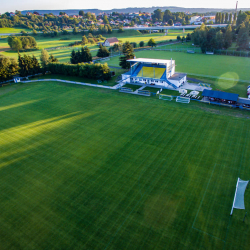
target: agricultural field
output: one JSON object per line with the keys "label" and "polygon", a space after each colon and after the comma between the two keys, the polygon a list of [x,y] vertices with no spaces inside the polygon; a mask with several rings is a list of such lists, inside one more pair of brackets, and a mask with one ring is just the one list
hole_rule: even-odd
{"label": "agricultural field", "polygon": [[[80,41],[83,34],[74,35],[70,32],[69,35],[54,37],[44,37],[40,35],[35,36],[39,49],[38,51],[26,52],[26,54],[32,55],[34,54],[38,59],[42,49],[47,49],[49,53],[54,55],[61,62],[70,62],[70,55],[73,47],[62,48],[63,46],[67,46],[75,41]],[[154,38],[156,42],[167,41],[165,40],[176,39],[177,35],[182,34],[182,32],[170,31],[166,37],[164,33],[141,34],[140,32],[133,30],[127,30],[122,33],[118,33],[117,31],[113,31],[113,34],[102,35],[108,38],[109,37],[116,37],[123,42],[127,41],[131,42],[135,42],[139,44],[140,41],[144,41],[146,43],[150,38]],[[7,39],[0,39],[0,51],[3,55],[17,58],[17,52],[11,51],[7,42]],[[88,46],[93,56],[96,56],[98,48],[98,45],[94,45],[88,44]],[[80,48],[81,46],[73,48],[76,49]],[[52,49],[52,48],[60,47],[57,49]]]}
{"label": "agricultural field", "polygon": [[[212,84],[213,89],[221,90],[234,93],[238,93],[241,97],[246,97],[246,87],[250,84],[245,82],[241,82],[240,80],[250,81],[249,77],[250,65],[250,58],[244,57],[238,57],[218,55],[192,54],[181,52],[162,51],[152,50],[143,51],[137,52],[135,54],[137,58],[141,57],[145,58],[166,59],[171,59],[175,60],[176,66],[176,71],[181,72],[188,73],[188,76],[204,80],[204,81]],[[119,57],[115,57],[110,59],[107,63],[111,66],[119,66]],[[206,76],[215,76],[215,78],[210,78]],[[225,80],[221,78],[227,78],[232,80]],[[176,47],[174,44],[172,47]]]}
{"label": "agricultural field", "polygon": [[250,173],[249,164],[250,136],[248,112],[192,102],[188,105],[151,98],[126,94],[117,91],[49,82],[27,84],[15,84],[0,88],[0,173],[1,182],[0,203],[1,208],[0,219],[0,242],[1,250],[32,249],[120,249],[188,249],[192,250],[207,249],[248,250],[250,243],[250,221],[248,217],[242,222],[245,212],[249,213],[250,201],[249,188],[245,194],[245,202],[246,210],[234,210],[233,216],[230,215],[237,179],[249,180]]}
{"label": "agricultural field", "polygon": [[21,31],[30,32],[31,32],[31,30],[26,28],[11,28],[8,27],[4,28],[0,28],[0,35],[10,34],[15,33],[20,33]]}

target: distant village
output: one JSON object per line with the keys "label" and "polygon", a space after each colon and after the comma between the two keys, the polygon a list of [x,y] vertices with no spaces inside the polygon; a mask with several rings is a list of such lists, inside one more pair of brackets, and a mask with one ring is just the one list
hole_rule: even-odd
{"label": "distant village", "polygon": [[17,27],[28,28],[38,30],[43,30],[49,27],[56,29],[60,28],[65,29],[76,27],[80,29],[88,29],[92,28],[95,29],[103,25],[108,25],[113,28],[138,27],[163,26],[195,25],[205,23],[205,24],[226,23],[233,23],[234,17],[234,13],[216,13],[216,15],[210,14],[204,14],[184,12],[171,12],[168,10],[162,11],[158,9],[151,13],[146,12],[126,13],[120,13],[116,12],[108,13],[99,13],[97,16],[95,13],[79,11],[79,15],[68,15],[64,12],[61,12],[57,15],[51,13],[45,14],[41,14],[37,11],[33,12],[28,12],[23,16],[20,11],[5,13],[0,16],[0,27]]}

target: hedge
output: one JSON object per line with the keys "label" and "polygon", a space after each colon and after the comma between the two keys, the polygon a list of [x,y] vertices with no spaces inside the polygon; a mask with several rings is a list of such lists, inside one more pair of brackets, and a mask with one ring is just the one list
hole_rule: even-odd
{"label": "hedge", "polygon": [[57,63],[49,63],[48,65],[48,69],[51,73],[56,74],[61,74],[71,76],[79,76],[91,79],[109,80],[111,77],[111,73],[107,63],[103,64],[97,63],[96,64],[92,63],[81,63],[77,64]]}

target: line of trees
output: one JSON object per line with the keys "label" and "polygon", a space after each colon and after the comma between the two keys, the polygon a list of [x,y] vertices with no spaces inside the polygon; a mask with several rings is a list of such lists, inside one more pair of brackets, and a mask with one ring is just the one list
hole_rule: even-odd
{"label": "line of trees", "polygon": [[48,70],[47,65],[50,63],[54,62],[58,62],[58,58],[57,60],[53,55],[49,55],[47,51],[43,49],[41,52],[40,60],[40,64],[37,58],[33,55],[29,55],[25,54],[21,55],[22,54],[18,53],[18,60],[0,55],[0,82],[3,82],[14,78],[12,77],[18,74],[22,77],[25,77],[30,75],[34,75],[40,73],[44,73]]}
{"label": "line of trees", "polygon": [[70,60],[71,64],[76,64],[86,62],[91,62],[92,60],[92,56],[88,47],[86,45],[83,49],[83,46],[80,51],[79,49],[76,53],[75,50],[72,51]]}
{"label": "line of trees", "polygon": [[17,51],[29,49],[34,48],[38,49],[37,46],[37,44],[35,38],[31,36],[8,36],[7,40],[8,44],[12,49]]}
{"label": "line of trees", "polygon": [[87,78],[92,79],[109,80],[111,77],[111,73],[109,68],[107,64],[103,64],[97,63],[98,64],[88,63],[71,64],[63,63],[49,63],[48,65],[48,69],[51,73],[55,74],[59,74],[71,76],[78,76]]}
{"label": "line of trees", "polygon": [[208,27],[206,25],[202,24],[199,28],[196,28],[192,34],[192,39],[193,43],[201,48],[203,54],[207,51],[211,51],[224,48],[226,49],[230,47],[232,43],[232,30],[231,25],[228,25],[225,33],[223,33],[220,29]]}

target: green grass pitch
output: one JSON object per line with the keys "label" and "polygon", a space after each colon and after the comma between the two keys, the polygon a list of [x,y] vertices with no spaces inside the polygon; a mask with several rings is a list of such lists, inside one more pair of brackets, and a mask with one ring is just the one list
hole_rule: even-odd
{"label": "green grass pitch", "polygon": [[249,212],[250,202],[250,194],[248,189],[245,194],[245,202],[246,210],[234,210],[233,217],[229,217],[234,195],[237,177],[247,180],[250,176],[249,161],[250,142],[249,113],[237,110],[194,103],[184,104],[163,101],[156,98],[136,96],[115,91],[50,82],[14,85],[0,89],[0,226],[0,250],[33,249],[39,250],[50,249],[189,249],[249,249],[250,242],[249,231],[250,220],[247,216],[245,223],[242,222],[245,212]]}

